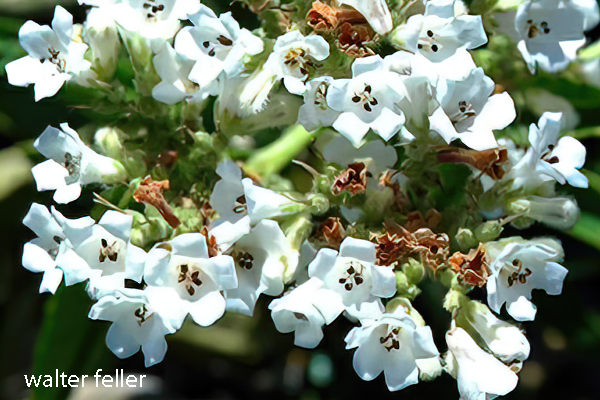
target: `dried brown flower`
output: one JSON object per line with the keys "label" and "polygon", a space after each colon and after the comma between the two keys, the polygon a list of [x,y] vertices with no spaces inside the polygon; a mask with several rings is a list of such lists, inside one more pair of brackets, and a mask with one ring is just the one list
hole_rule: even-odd
{"label": "dried brown flower", "polygon": [[325,243],[335,249],[338,249],[341,243],[346,236],[346,232],[344,228],[340,218],[336,217],[331,217],[326,220],[318,227],[316,236],[320,239],[322,238]]}
{"label": "dried brown flower", "polygon": [[353,24],[349,22],[344,22],[340,27],[337,41],[336,42],[339,49],[343,52],[352,57],[357,58],[371,56],[375,54],[373,50],[365,46],[365,43],[375,41],[378,37],[373,30],[368,24]]}
{"label": "dried brown flower", "polygon": [[361,194],[366,191],[367,177],[370,176],[364,163],[359,162],[348,165],[348,168],[342,171],[340,175],[335,180],[332,187],[332,191],[334,195],[338,195],[343,192],[347,192],[353,195]]}
{"label": "dried brown flower", "polygon": [[452,255],[449,260],[450,267],[458,274],[460,279],[468,285],[481,287],[485,285],[490,274],[489,267],[486,258],[486,252],[481,242],[477,249],[471,249],[467,255],[457,252]]}
{"label": "dried brown flower", "polygon": [[318,32],[330,32],[334,30],[338,27],[339,21],[337,17],[337,9],[320,1],[315,1],[312,6],[306,17],[308,25]]}
{"label": "dried brown flower", "polygon": [[481,171],[485,174],[496,180],[501,179],[505,173],[503,166],[508,160],[508,154],[506,149],[494,149],[479,151],[467,149],[449,148],[444,148],[438,151],[438,161],[441,163],[463,163],[468,164]]}
{"label": "dried brown flower", "polygon": [[442,221],[442,215],[438,211],[434,209],[430,209],[424,217],[420,211],[414,211],[408,214],[407,217],[408,220],[405,225],[406,229],[412,232],[422,228],[436,229]]}
{"label": "dried brown flower", "polygon": [[163,189],[169,189],[170,185],[168,180],[162,181],[154,182],[149,175],[137,188],[133,195],[134,199],[138,202],[154,206],[169,225],[175,229],[180,225],[180,221],[173,213],[171,208],[163,195]]}

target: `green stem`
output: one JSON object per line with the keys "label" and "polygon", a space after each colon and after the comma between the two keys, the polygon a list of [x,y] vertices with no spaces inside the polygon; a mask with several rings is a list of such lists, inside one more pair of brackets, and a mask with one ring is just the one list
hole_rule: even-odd
{"label": "green stem", "polygon": [[298,154],[304,150],[321,134],[323,130],[319,130],[312,132],[308,132],[302,125],[294,125],[284,131],[283,135],[277,140],[254,153],[248,160],[243,168],[246,174],[255,178],[264,179],[279,172],[288,165]]}

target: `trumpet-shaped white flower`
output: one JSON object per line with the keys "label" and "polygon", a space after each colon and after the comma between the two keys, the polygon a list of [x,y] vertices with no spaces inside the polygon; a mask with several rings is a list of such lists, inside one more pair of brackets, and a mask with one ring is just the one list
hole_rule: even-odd
{"label": "trumpet-shaped white flower", "polygon": [[393,28],[393,23],[391,13],[385,0],[338,0],[338,4],[345,4],[351,6],[364,16],[375,31],[382,35],[389,33]]}
{"label": "trumpet-shaped white flower", "polygon": [[60,263],[67,283],[71,282],[76,283],[89,279],[88,291],[91,297],[98,298],[117,289],[123,288],[125,279],[141,282],[144,264],[147,255],[144,250],[132,244],[130,238],[133,216],[110,210],[105,212],[96,225],[92,218],[86,217],[75,220],[65,218],[60,215],[58,220],[78,257],[71,258],[66,262]]}
{"label": "trumpet-shaped white flower", "polygon": [[490,310],[487,306],[477,301],[470,301],[466,306],[460,307],[457,322],[460,321],[460,326],[470,332],[475,332],[483,341],[485,345],[494,355],[502,361],[508,363],[515,361],[524,361],[529,357],[530,349],[530,344],[522,331],[516,326],[497,318]]}
{"label": "trumpet-shaped white flower", "polygon": [[333,126],[332,125],[341,113],[330,108],[327,102],[327,92],[334,79],[327,76],[316,78],[306,83],[307,90],[304,94],[304,103],[300,108],[298,116],[298,122],[306,128],[309,132],[321,127]]}
{"label": "trumpet-shaped white flower", "polygon": [[353,365],[358,375],[363,379],[369,381],[374,379],[383,372],[387,386],[390,391],[400,390],[410,385],[418,383],[419,377],[419,371],[416,360],[429,359],[440,355],[433,341],[432,331],[429,326],[418,327],[413,320],[405,311],[403,307],[397,307],[394,313],[387,313],[374,320],[364,320],[361,327],[353,328],[346,337],[346,349],[357,348],[353,358]]}
{"label": "trumpet-shaped white flower", "polygon": [[330,290],[323,289],[323,282],[318,279],[311,279],[296,288],[295,288],[281,298],[272,301],[269,305],[273,321],[277,330],[283,333],[295,332],[294,344],[300,347],[309,348],[314,348],[319,344],[323,337],[322,327],[326,324],[329,324],[335,320],[339,314],[329,312],[329,308],[319,308],[318,304],[325,304],[338,301]]}
{"label": "trumpet-shaped white flower", "polygon": [[509,314],[518,321],[532,321],[537,311],[535,305],[530,301],[532,289],[544,289],[549,295],[559,295],[562,290],[563,281],[567,274],[567,269],[557,263],[561,261],[561,254],[551,247],[542,243],[510,243],[489,263],[492,274],[487,282],[488,302],[491,309],[498,313],[505,302]]}
{"label": "trumpet-shaped white flower", "polygon": [[329,107],[341,113],[333,124],[334,128],[353,143],[355,147],[360,147],[366,134],[371,129],[387,141],[400,131],[405,121],[405,117],[398,104],[406,95],[406,90],[401,77],[396,73],[389,70],[380,56],[378,55],[355,60],[352,67],[353,79],[337,79],[330,85],[326,98]]}
{"label": "trumpet-shaped white flower", "polygon": [[310,69],[316,66],[314,61],[323,61],[330,55],[329,44],[321,36],[315,35],[303,36],[299,31],[295,30],[278,37],[273,48],[273,52],[267,60],[264,66],[264,70],[270,72],[275,78],[275,80],[283,79],[284,86],[290,93],[301,95],[306,91],[305,83],[309,76]]}
{"label": "trumpet-shaped white flower", "polygon": [[163,42],[160,49],[154,57],[153,62],[155,69],[162,81],[153,88],[152,93],[153,98],[166,104],[173,105],[185,99],[189,102],[197,101],[207,97],[209,93],[200,91],[199,86],[188,78],[194,64],[194,62],[182,56],[178,55],[168,42]]}
{"label": "trumpet-shaped white flower", "polygon": [[435,0],[427,2],[424,15],[414,15],[409,18],[406,24],[397,30],[393,36],[392,42],[405,49],[414,53],[419,52],[433,62],[440,62],[454,55],[458,49],[474,49],[486,43],[487,39],[483,26],[481,16],[477,15],[455,15],[454,0]]}
{"label": "trumpet-shaped white flower", "polygon": [[81,73],[90,69],[91,63],[84,59],[84,54],[89,47],[74,36],[72,15],[61,6],[56,6],[54,17],[52,21],[52,28],[46,25],[41,26],[33,21],[28,21],[19,29],[19,40],[22,47],[27,51],[29,55],[14,61],[6,65],[7,78],[10,84],[24,87],[34,83],[35,101],[48,97],[54,96],[66,82]]}
{"label": "trumpet-shaped white flower", "polygon": [[171,39],[181,28],[181,24],[180,20],[188,20],[188,14],[197,13],[201,4],[195,0],[78,0],[79,4],[94,6],[102,8],[122,27],[128,31],[137,33],[146,38],[151,39],[161,38],[164,39]]}
{"label": "trumpet-shaped white flower", "polygon": [[229,256],[221,255],[214,257],[209,257],[205,236],[199,233],[188,233],[177,236],[169,242],[156,244],[150,251],[144,269],[144,278],[146,283],[151,286],[168,287],[175,289],[181,300],[181,307],[190,314],[196,323],[202,326],[210,326],[224,314],[226,307],[226,301],[221,291],[236,288],[238,284],[233,258]]}
{"label": "trumpet-shaped white flower", "polygon": [[218,91],[218,86],[212,84],[219,76],[224,71],[228,77],[236,76],[243,71],[245,61],[251,56],[261,53],[264,48],[263,41],[246,29],[241,29],[237,21],[232,17],[230,12],[222,14],[218,17],[210,8],[204,5],[200,5],[200,11],[188,16],[194,27],[184,27],[177,35],[175,41],[175,50],[189,59],[194,61],[194,65],[189,74],[189,79],[197,83],[204,90],[208,88],[215,95]]}
{"label": "trumpet-shaped white flower", "polygon": [[338,315],[345,311],[352,316],[358,318],[374,318],[382,314],[384,309],[381,299],[392,297],[396,291],[396,279],[393,270],[389,268],[375,265],[376,257],[375,244],[368,241],[347,237],[341,244],[339,253],[334,250],[326,248],[320,249],[313,261],[309,265],[308,270],[310,278],[319,278],[324,284],[324,288],[329,290],[335,294],[332,298],[338,299],[324,304],[315,304],[320,309],[328,309],[328,315]]}
{"label": "trumpet-shaped white flower", "polygon": [[230,253],[234,260],[238,279],[238,288],[226,290],[227,309],[252,316],[257,298],[263,293],[272,296],[280,295],[284,291],[283,277],[284,271],[289,268],[295,269],[298,262],[299,253],[294,250],[276,222],[271,220],[261,220],[249,233],[240,238],[231,249]]}
{"label": "trumpet-shaped white flower", "polygon": [[181,326],[186,315],[185,310],[181,307],[179,298],[172,288],[148,287],[144,290],[128,289],[122,289],[114,293],[103,297],[91,307],[89,318],[95,320],[103,320],[112,322],[106,337],[106,343],[109,349],[119,358],[126,358],[138,352],[141,347],[145,360],[145,366],[149,367],[162,361],[167,351],[167,343],[164,335],[175,333]]}
{"label": "trumpet-shaped white flower", "polygon": [[211,234],[216,238],[217,244],[223,252],[240,237],[249,232],[251,224],[254,225],[263,219],[276,217],[296,212],[300,205],[289,198],[268,189],[257,186],[248,178],[242,179],[242,171],[233,161],[227,160],[218,164],[216,172],[222,179],[216,183],[210,199],[210,203],[214,210],[219,214],[220,218],[211,225]]}
{"label": "trumpet-shaped white flower", "polygon": [[461,328],[454,328],[446,333],[446,339],[449,350],[446,367],[449,373],[456,378],[460,395],[460,400],[486,400],[505,395],[512,391],[518,383],[518,377],[511,369],[493,356],[480,348],[469,334]]}
{"label": "trumpet-shaped white flower", "polygon": [[[33,203],[23,221],[23,224],[32,230],[38,237],[25,244],[23,250],[22,263],[25,268],[32,272],[43,273],[43,278],[39,289],[40,293],[46,292],[55,293],[63,278],[63,272],[60,268],[64,260],[73,259],[73,249],[62,228],[53,215],[61,215],[57,211],[52,208],[52,215],[46,207],[40,204]],[[65,284],[69,285],[76,282],[69,281]],[[84,264],[84,260],[79,260]]]}
{"label": "trumpet-shaped white flower", "polygon": [[57,203],[68,203],[77,199],[81,193],[81,186],[93,183],[109,183],[124,179],[125,173],[123,166],[116,160],[98,154],[84,144],[77,132],[70,128],[67,123],[63,123],[60,130],[49,125],[34,143],[34,147],[43,155],[50,159],[33,167],[32,172],[39,191],[55,190],[54,199]]}
{"label": "trumpet-shaped white flower", "polygon": [[584,44],[584,31],[590,29],[597,24],[599,16],[598,6],[597,2],[582,0],[540,0],[536,1],[529,1],[519,7],[515,21],[515,27],[520,37],[518,47],[531,72],[535,72],[538,67],[549,72],[557,72],[566,68],[571,61],[576,58],[576,50]]}
{"label": "trumpet-shaped white flower", "polygon": [[483,150],[493,148],[498,146],[492,130],[503,129],[515,120],[516,114],[513,100],[507,92],[493,95],[495,85],[493,81],[484,74],[483,69],[477,68],[472,70],[468,78],[462,81],[441,81],[437,88],[437,96],[441,107],[430,116],[431,128],[440,134],[444,140],[448,143],[457,138],[470,148],[477,150]]}

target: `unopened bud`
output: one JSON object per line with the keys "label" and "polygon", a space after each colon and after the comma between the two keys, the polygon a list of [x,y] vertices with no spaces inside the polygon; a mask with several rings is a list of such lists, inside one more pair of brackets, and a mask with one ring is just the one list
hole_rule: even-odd
{"label": "unopened bud", "polygon": [[524,216],[545,224],[557,229],[567,230],[572,228],[580,217],[580,211],[575,200],[566,197],[548,198],[536,196],[527,196],[529,197],[514,201],[509,204],[509,209],[511,214]]}

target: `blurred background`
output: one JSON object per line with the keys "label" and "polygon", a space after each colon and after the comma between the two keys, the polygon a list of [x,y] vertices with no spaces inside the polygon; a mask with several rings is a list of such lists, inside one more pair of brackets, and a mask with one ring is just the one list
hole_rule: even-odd
{"label": "blurred background", "polygon": [[[29,169],[43,158],[33,149],[32,142],[46,127],[68,121],[75,130],[87,121],[76,109],[65,107],[59,96],[34,103],[32,88],[15,88],[7,83],[3,65],[25,54],[17,40],[18,29],[29,18],[43,25],[50,23],[57,0],[0,0],[0,399],[17,400],[29,398],[44,399],[214,399],[263,398],[338,399],[366,396],[380,399],[401,397],[407,399],[435,398],[441,400],[458,398],[456,383],[449,375],[393,393],[388,392],[382,376],[371,382],[363,382],[352,369],[352,351],[345,351],[343,338],[353,326],[342,317],[325,329],[325,339],[315,351],[307,351],[293,346],[293,335],[282,335],[275,330],[267,309],[269,299],[261,296],[254,319],[229,313],[212,327],[203,329],[189,323],[176,335],[168,337],[169,349],[164,362],[145,370],[141,352],[126,360],[119,360],[107,350],[104,341],[108,323],[87,320],[90,303],[81,285],[60,289],[56,296],[37,294],[41,276],[30,273],[21,267],[22,245],[34,236],[21,222],[32,202],[52,205],[52,193],[37,193]],[[502,64],[480,57],[487,74],[506,87],[519,105],[532,101],[542,108],[550,91],[568,101],[579,118],[578,127],[573,132],[588,148],[586,172],[592,186],[587,191],[561,187],[560,191],[576,198],[583,211],[580,223],[570,232],[564,233],[537,226],[524,232],[508,231],[503,236],[518,234],[526,236],[554,235],[562,241],[566,254],[565,266],[569,269],[562,296],[554,297],[535,291],[534,299],[538,312],[535,322],[522,324],[531,343],[531,356],[524,366],[518,388],[505,399],[531,399],[562,398],[572,400],[600,400],[600,126],[600,90],[583,82],[576,67],[559,76],[528,77],[527,84],[506,84],[504,78],[510,75]],[[143,389],[134,392],[117,389],[68,391],[62,388],[26,390],[24,374],[54,374],[55,370],[69,374],[90,375],[101,368],[106,375],[117,369],[150,375]],[[414,304],[433,328],[439,349],[445,349],[443,334],[449,324],[449,315],[436,313],[444,293],[442,285],[430,284]],[[238,4],[215,0],[205,2],[219,13],[230,9],[243,27],[256,28],[259,22]],[[79,200],[60,210],[73,217],[85,215],[91,208],[91,196],[82,196]],[[85,10],[74,1],[58,1],[73,14],[77,23],[85,19]],[[531,107],[520,107],[519,118],[525,125],[538,119]],[[594,47],[597,31],[588,34],[590,45]],[[474,291],[473,297],[484,299],[484,291]]]}

